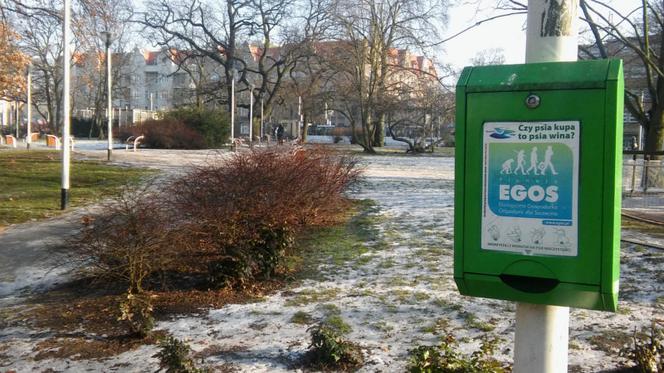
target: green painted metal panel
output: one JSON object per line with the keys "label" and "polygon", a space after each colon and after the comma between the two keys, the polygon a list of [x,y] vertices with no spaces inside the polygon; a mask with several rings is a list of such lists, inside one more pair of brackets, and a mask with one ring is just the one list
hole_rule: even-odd
{"label": "green painted metal panel", "polygon": [[[535,303],[608,310],[616,310],[619,272],[620,188],[623,80],[621,60],[593,61],[465,68],[457,85],[457,109],[455,178],[455,279],[462,294]],[[526,171],[526,151],[530,151],[530,169]],[[533,107],[526,106],[526,99],[537,98]]]}
{"label": "green painted metal panel", "polygon": [[544,89],[548,90],[559,89],[583,89],[606,88],[609,60],[595,60],[593,61],[582,61],[571,63],[563,63],[565,68],[560,68],[560,63],[541,63],[521,65],[506,65],[472,68],[466,87],[466,92],[521,91],[525,90]]}

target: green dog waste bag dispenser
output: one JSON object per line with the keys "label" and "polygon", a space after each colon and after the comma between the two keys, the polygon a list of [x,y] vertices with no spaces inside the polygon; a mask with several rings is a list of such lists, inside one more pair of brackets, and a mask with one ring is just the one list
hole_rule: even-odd
{"label": "green dog waste bag dispenser", "polygon": [[457,85],[454,274],[459,291],[465,295],[511,300],[521,302],[615,311],[617,306],[619,267],[623,99],[624,87],[621,60],[600,60],[477,67],[469,67],[464,70]]}

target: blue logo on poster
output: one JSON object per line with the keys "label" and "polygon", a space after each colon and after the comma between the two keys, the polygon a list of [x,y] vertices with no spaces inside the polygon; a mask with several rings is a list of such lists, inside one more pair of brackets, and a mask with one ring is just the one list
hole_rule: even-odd
{"label": "blue logo on poster", "polygon": [[512,137],[515,131],[511,130],[504,129],[499,127],[495,127],[493,131],[489,131],[492,133],[489,136],[493,138],[500,139],[507,139]]}
{"label": "blue logo on poster", "polygon": [[498,216],[555,220],[572,220],[573,185],[573,156],[572,151],[567,145],[558,143],[538,143],[534,144],[514,143],[489,143],[489,163],[487,188],[489,209]]}

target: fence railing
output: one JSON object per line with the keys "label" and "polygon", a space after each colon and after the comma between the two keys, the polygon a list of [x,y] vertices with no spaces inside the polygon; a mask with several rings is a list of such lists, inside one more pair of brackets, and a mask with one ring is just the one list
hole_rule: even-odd
{"label": "fence railing", "polygon": [[623,151],[623,167],[622,190],[623,194],[631,195],[637,193],[664,193],[664,164],[663,160],[651,159],[655,156],[664,156],[664,151],[650,153],[646,153],[642,151]]}

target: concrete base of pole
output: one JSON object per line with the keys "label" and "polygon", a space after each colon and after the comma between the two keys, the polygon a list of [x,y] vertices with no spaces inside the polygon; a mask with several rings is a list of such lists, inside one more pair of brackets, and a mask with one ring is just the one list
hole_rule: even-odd
{"label": "concrete base of pole", "polygon": [[61,189],[61,210],[63,210],[67,209],[69,201],[69,189],[63,189],[65,188]]}
{"label": "concrete base of pole", "polygon": [[517,303],[516,318],[515,352],[513,373],[562,373],[567,372],[568,353],[569,317],[569,307],[563,307],[522,303]]}
{"label": "concrete base of pole", "polygon": [[111,161],[112,151],[112,149],[107,149],[107,160],[110,161]]}
{"label": "concrete base of pole", "polygon": [[28,142],[26,145],[26,148],[29,152],[31,144]]}

